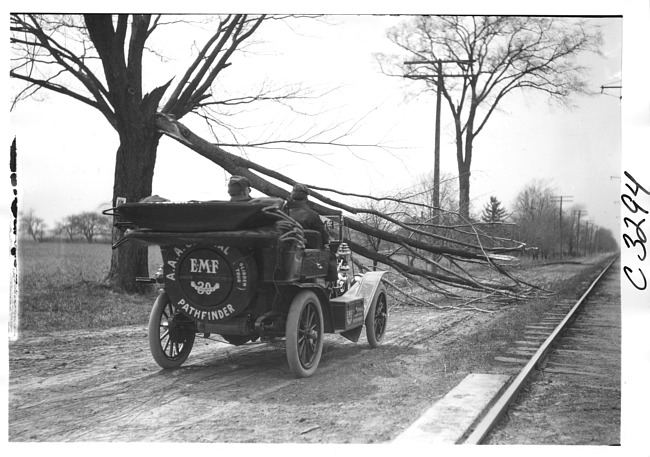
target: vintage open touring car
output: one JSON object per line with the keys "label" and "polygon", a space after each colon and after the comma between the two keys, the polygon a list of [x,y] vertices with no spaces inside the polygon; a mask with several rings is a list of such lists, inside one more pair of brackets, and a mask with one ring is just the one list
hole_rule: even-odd
{"label": "vintage open touring car", "polygon": [[160,291],[151,311],[148,331],[150,350],[155,361],[164,369],[181,367],[190,353],[197,333],[207,337],[218,335],[228,343],[236,345],[285,339],[287,360],[291,371],[296,377],[309,377],[315,372],[320,361],[325,333],[339,334],[354,342],[358,341],[364,325],[369,346],[378,347],[385,334],[388,320],[387,293],[382,281],[383,271],[355,275],[351,255],[344,238],[344,226],[341,214],[322,216],[331,239],[328,247],[323,245],[320,232],[306,230],[282,211],[282,199],[260,198],[247,202],[141,202],[120,204],[103,213],[114,216],[114,225],[125,233],[113,248],[128,242],[160,246],[163,264],[155,277],[138,279],[160,284]]}

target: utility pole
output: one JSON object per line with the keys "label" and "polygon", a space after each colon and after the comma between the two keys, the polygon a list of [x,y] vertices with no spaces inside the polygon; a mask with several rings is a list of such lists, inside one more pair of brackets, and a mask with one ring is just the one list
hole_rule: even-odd
{"label": "utility pole", "polygon": [[434,147],[434,176],[433,205],[435,208],[439,208],[440,204],[440,129],[441,107],[441,98],[443,86],[443,78],[448,77],[460,77],[464,78],[468,75],[443,75],[442,70],[442,63],[472,64],[472,60],[445,60],[437,59],[435,60],[429,60],[407,61],[403,63],[406,65],[422,65],[431,64],[435,65],[435,75],[425,74],[414,74],[410,73],[403,76],[406,78],[415,79],[430,79],[435,77],[436,85],[436,117]]}
{"label": "utility pole", "polygon": [[578,217],[577,222],[577,230],[576,249],[576,253],[579,257],[580,249],[579,251],[580,231],[580,221],[581,215],[586,215],[587,213],[586,211],[582,210],[578,210],[573,212],[575,214],[577,213]]}
{"label": "utility pole", "polygon": [[563,232],[562,215],[562,211],[563,201],[572,202],[573,196],[564,196],[552,196],[551,199],[553,201],[559,201],[559,214],[560,236],[560,259],[563,260]]}

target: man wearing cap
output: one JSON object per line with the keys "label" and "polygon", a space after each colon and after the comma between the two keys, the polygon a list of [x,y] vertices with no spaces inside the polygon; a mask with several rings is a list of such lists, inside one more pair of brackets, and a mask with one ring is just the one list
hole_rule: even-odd
{"label": "man wearing cap", "polygon": [[285,211],[288,215],[299,223],[306,230],[314,230],[320,232],[323,245],[329,244],[329,236],[321,219],[318,213],[309,207],[307,203],[309,193],[309,189],[304,184],[295,184],[285,207]]}
{"label": "man wearing cap", "polygon": [[237,202],[244,202],[249,201],[253,198],[250,197],[250,183],[248,179],[242,176],[232,175],[228,183],[228,192],[230,196],[230,201]]}
{"label": "man wearing cap", "polygon": [[[318,213],[309,207],[307,203],[309,192],[307,186],[297,183],[294,187],[286,204],[284,210],[288,215],[299,223],[306,230],[314,230],[320,232],[323,246],[322,248],[329,251],[329,235]],[[337,263],[335,255],[330,250],[327,273],[325,279],[332,282],[338,280]]]}

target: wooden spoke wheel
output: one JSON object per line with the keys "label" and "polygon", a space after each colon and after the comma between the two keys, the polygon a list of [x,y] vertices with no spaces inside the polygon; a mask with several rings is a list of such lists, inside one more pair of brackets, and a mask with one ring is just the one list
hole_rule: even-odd
{"label": "wooden spoke wheel", "polygon": [[175,311],[166,293],[161,293],[155,302],[150,315],[148,333],[149,344],[151,353],[154,359],[160,367],[167,369],[177,368],[183,364],[191,352],[195,338],[195,333],[192,322],[179,313]]}
{"label": "wooden spoke wheel", "polygon": [[316,371],[322,354],[324,328],[322,310],[321,305],[315,293],[311,291],[301,291],[294,299],[290,307],[286,327],[286,350],[288,362],[292,373],[297,377],[309,377]]}
{"label": "wooden spoke wheel", "polygon": [[365,320],[366,334],[369,345],[374,348],[380,345],[386,331],[388,318],[387,296],[385,287],[381,285],[376,293]]}

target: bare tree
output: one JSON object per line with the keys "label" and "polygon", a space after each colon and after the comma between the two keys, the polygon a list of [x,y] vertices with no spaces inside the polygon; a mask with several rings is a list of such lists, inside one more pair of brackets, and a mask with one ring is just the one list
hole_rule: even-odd
{"label": "bare tree", "polygon": [[92,243],[96,236],[105,233],[110,233],[110,227],[111,223],[110,219],[96,212],[91,212],[87,211],[74,215],[68,217],[69,223],[75,233],[81,233],[88,243]]}
{"label": "bare tree", "polygon": [[[602,40],[599,30],[590,30],[587,21],[548,17],[482,16],[418,16],[407,22],[388,31],[390,40],[406,52],[401,56],[378,56],[384,72],[394,76],[406,76],[424,81],[428,90],[436,91],[439,86],[453,116],[458,170],[460,214],[468,220],[470,208],[470,179],[474,140],[506,96],[516,90],[531,90],[546,93],[551,99],[568,106],[572,94],[588,94],[587,85],[583,75],[585,70],[576,60],[577,55],[586,51],[598,52]],[[405,61],[421,63],[417,65],[405,65]],[[445,62],[441,75],[439,62]],[[450,78],[445,75],[460,76]]]}
{"label": "bare tree", "polygon": [[[429,222],[444,222],[449,223],[454,222],[448,217],[458,211],[458,189],[455,182],[455,177],[445,172],[436,184],[433,171],[420,176],[414,189],[414,193],[410,196],[409,200],[416,202],[424,203],[429,207],[420,209],[419,214],[420,218]],[[438,198],[434,197],[437,189]]]}
{"label": "bare tree", "polygon": [[20,229],[30,236],[35,241],[41,242],[43,238],[45,229],[47,225],[42,218],[37,217],[33,209],[29,209],[27,212],[20,217]]}
{"label": "bare tree", "polygon": [[517,226],[519,233],[518,239],[527,243],[532,247],[539,248],[544,256],[553,249],[559,241],[559,234],[557,224],[557,205],[553,198],[555,191],[551,185],[542,180],[534,180],[523,188],[517,195],[513,204],[513,218]]}
{"label": "bare tree", "polygon": [[[43,90],[59,93],[98,110],[119,136],[119,146],[117,150],[112,204],[116,205],[118,197],[133,202],[150,195],[158,145],[161,135],[155,128],[155,119],[158,112],[180,119],[189,113],[195,113],[210,121],[218,120],[216,107],[235,106],[260,100],[287,100],[298,96],[294,90],[283,93],[264,86],[259,92],[222,100],[212,96],[215,82],[230,65],[233,54],[242,48],[265,21],[283,17],[252,16],[241,14],[195,18],[142,14],[126,15],[89,14],[84,16],[11,14],[11,41],[13,55],[10,76],[25,83],[15,97],[14,102],[31,97]],[[146,94],[144,90],[144,54],[152,50],[148,45],[152,35],[166,25],[200,19],[204,29],[212,30],[204,44],[198,48],[194,59],[177,78],[156,86]],[[115,285],[128,291],[140,291],[144,288],[135,282],[135,276],[147,276],[148,257],[146,247],[133,245],[114,252],[108,277]]]}
{"label": "bare tree", "polygon": [[[381,215],[386,214],[394,216],[399,213],[401,204],[395,201],[374,201],[360,200],[357,205],[368,210],[368,212],[359,215],[359,221],[364,224],[375,229],[380,232],[395,232],[399,227],[395,224]],[[380,253],[382,249],[389,249],[392,244],[387,242],[381,237],[376,234],[365,233],[361,233],[361,245],[376,254]],[[377,270],[378,264],[377,258],[372,258],[373,270]],[[383,254],[391,257],[393,253]]]}
{"label": "bare tree", "polygon": [[594,240],[594,249],[596,253],[605,252],[612,252],[617,251],[619,247],[617,242],[611,231],[611,230],[600,227],[597,227],[595,231]]}
{"label": "bare tree", "polygon": [[69,241],[73,241],[75,236],[78,232],[77,226],[74,223],[71,216],[67,216],[64,220],[57,222],[54,232],[56,235],[64,237]]}
{"label": "bare tree", "polygon": [[[430,235],[438,235],[442,237],[437,241],[441,247],[450,244],[444,239],[455,236],[452,226],[457,222],[457,191],[453,176],[445,174],[436,183],[435,172],[430,172],[421,175],[414,186],[403,198],[405,202],[401,206],[407,217],[406,222],[409,229],[403,232],[409,237],[423,241],[427,240]],[[405,252],[409,265],[413,266],[417,257]],[[426,264],[426,268],[435,271],[435,264]],[[434,255],[434,261],[440,261],[441,255]],[[420,233],[408,233],[415,227]]]}

